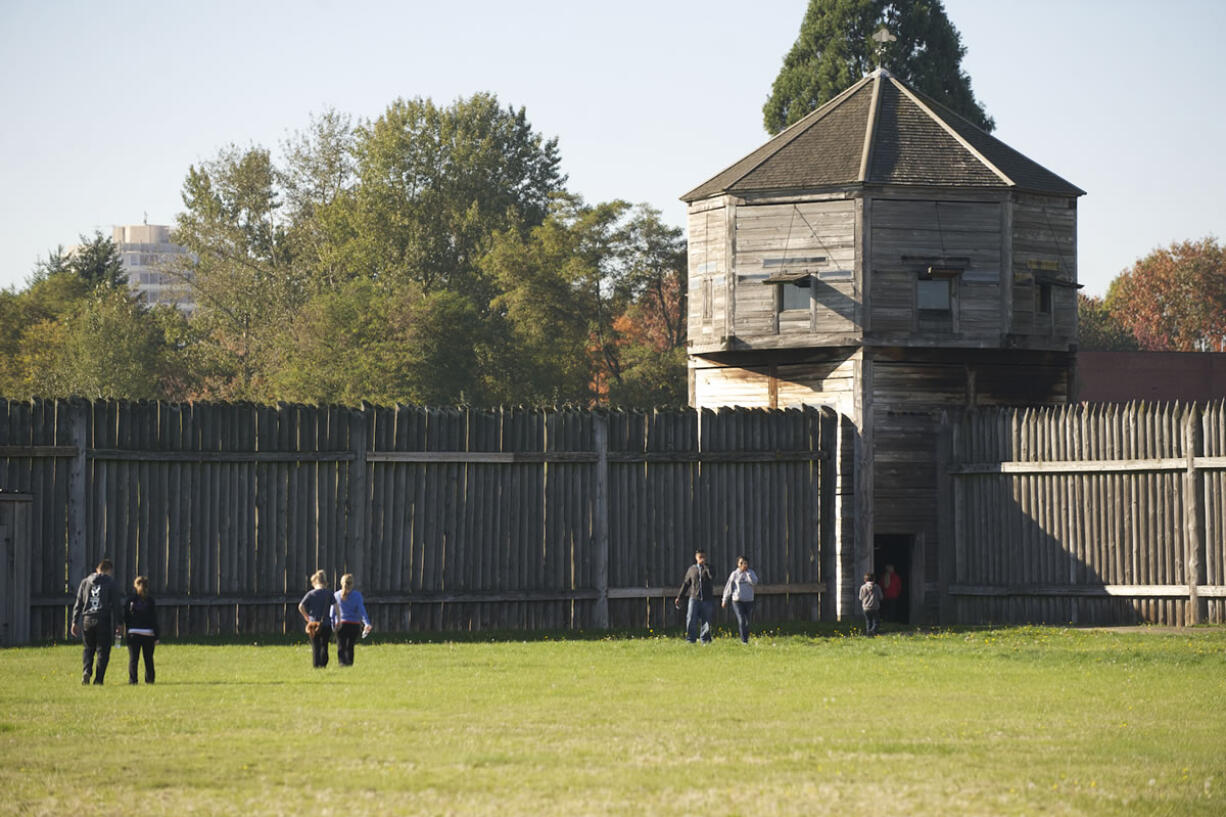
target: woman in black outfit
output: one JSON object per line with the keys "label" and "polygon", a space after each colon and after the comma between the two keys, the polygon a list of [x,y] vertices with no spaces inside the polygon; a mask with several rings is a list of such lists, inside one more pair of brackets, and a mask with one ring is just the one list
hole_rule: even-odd
{"label": "woman in black outfit", "polygon": [[129,655],[129,684],[138,684],[137,673],[139,659],[143,652],[145,671],[145,683],[150,684],[155,682],[154,649],[159,640],[155,600],[148,592],[148,578],[139,575],[134,581],[135,592],[125,600],[123,609]]}
{"label": "woman in black outfit", "polygon": [[298,610],[307,624],[307,634],[312,646],[313,665],[316,669],[326,667],[329,659],[328,648],[332,633],[331,614],[334,603],[333,593],[327,589],[327,580],[325,571],[318,570],[310,578],[313,589],[306,594],[298,605]]}

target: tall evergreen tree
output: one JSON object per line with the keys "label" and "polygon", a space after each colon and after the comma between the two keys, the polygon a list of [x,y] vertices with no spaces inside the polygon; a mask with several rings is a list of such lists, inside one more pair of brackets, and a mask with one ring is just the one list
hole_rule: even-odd
{"label": "tall evergreen tree", "polygon": [[[786,57],[763,109],[765,129],[774,134],[805,116],[871,71],[878,63],[908,85],[943,104],[986,131],[994,129],[994,123],[972,92],[970,79],[960,66],[966,51],[958,31],[948,19],[941,0],[811,0],[797,40]],[[879,45],[872,36],[883,24],[897,40]]]}
{"label": "tall evergreen tree", "polygon": [[[69,271],[74,273],[91,287],[103,286],[114,288],[125,286],[128,280],[119,252],[112,239],[96,231],[92,239],[80,235],[81,245],[69,254],[64,266]],[[55,263],[55,258],[53,254],[48,265]]]}

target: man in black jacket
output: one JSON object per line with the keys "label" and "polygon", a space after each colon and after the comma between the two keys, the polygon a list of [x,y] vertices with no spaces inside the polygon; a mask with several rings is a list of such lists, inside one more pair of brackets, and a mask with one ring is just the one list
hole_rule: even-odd
{"label": "man in black jacket", "polygon": [[[71,631],[74,637],[83,636],[84,647],[82,684],[89,684],[92,673],[96,685],[103,685],[112,644],[115,637],[119,632],[122,619],[122,600],[119,588],[113,578],[113,563],[108,559],[104,559],[97,565],[96,572],[81,580],[73,607]],[[94,673],[94,660],[97,653],[97,667]]]}
{"label": "man in black jacket", "polygon": [[701,637],[702,644],[709,644],[712,638],[711,631],[715,607],[715,601],[710,570],[706,563],[706,552],[698,549],[695,553],[695,563],[688,568],[675,600],[675,607],[680,609],[682,597],[688,595],[688,605],[686,617],[686,638],[691,644]]}

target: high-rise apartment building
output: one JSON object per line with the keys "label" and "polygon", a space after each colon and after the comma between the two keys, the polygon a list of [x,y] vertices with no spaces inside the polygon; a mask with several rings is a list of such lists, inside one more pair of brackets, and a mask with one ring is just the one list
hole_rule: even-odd
{"label": "high-rise apartment building", "polygon": [[[195,303],[189,282],[182,277],[186,274],[186,265],[182,263],[189,256],[186,249],[170,241],[170,226],[142,224],[140,225],[118,226],[113,227],[113,241],[124,265],[132,290],[141,294],[147,303],[172,305],[190,314],[195,309]],[[170,269],[177,269],[179,274],[170,274]]]}

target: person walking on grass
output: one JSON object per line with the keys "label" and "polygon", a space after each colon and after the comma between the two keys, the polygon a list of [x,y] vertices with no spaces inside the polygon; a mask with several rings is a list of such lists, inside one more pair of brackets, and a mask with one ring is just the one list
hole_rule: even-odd
{"label": "person walking on grass", "polygon": [[695,553],[695,563],[688,568],[675,600],[675,608],[680,609],[682,596],[689,597],[686,618],[686,638],[689,643],[695,643],[700,637],[703,644],[710,644],[712,637],[711,629],[714,615],[714,599],[711,574],[706,562],[706,552],[698,549]]}
{"label": "person walking on grass", "polygon": [[137,669],[140,659],[143,653],[146,684],[153,684],[155,680],[154,649],[160,638],[158,627],[155,599],[149,594],[148,579],[144,576],[137,576],[134,582],[134,592],[124,602],[123,617],[129,654],[129,683],[133,685],[138,683]]}
{"label": "person walking on grass", "polygon": [[756,574],[750,567],[746,557],[738,556],[736,569],[729,575],[723,591],[721,607],[726,609],[730,599],[737,620],[739,633],[742,643],[748,644],[751,616],[754,604],[754,588],[758,581]]}
{"label": "person walking on grass", "polygon": [[335,600],[333,593],[327,589],[327,580],[325,571],[317,570],[310,578],[313,589],[306,593],[297,608],[306,622],[306,631],[312,647],[313,667],[318,668],[326,667],[329,659],[328,648],[332,633],[331,615]]}
{"label": "person walking on grass", "polygon": [[[113,562],[109,559],[102,559],[98,564],[95,571],[80,582],[72,610],[71,635],[83,638],[82,685],[89,685],[92,675],[94,685],[103,685],[113,641],[120,631],[122,608],[121,592],[113,577]],[[95,655],[98,659],[95,671]]]}
{"label": "person walking on grass", "polygon": [[859,599],[865,620],[865,632],[867,636],[876,636],[878,629],[881,603],[883,595],[880,587],[874,580],[873,573],[864,573],[864,583],[859,590]]}
{"label": "person walking on grass", "polygon": [[342,666],[352,666],[354,659],[354,648],[359,637],[364,637],[371,632],[372,626],[364,604],[362,594],[354,588],[355,582],[353,574],[344,574],[340,580],[341,589],[334,594],[334,603],[332,615],[332,622],[336,632],[338,663]]}

